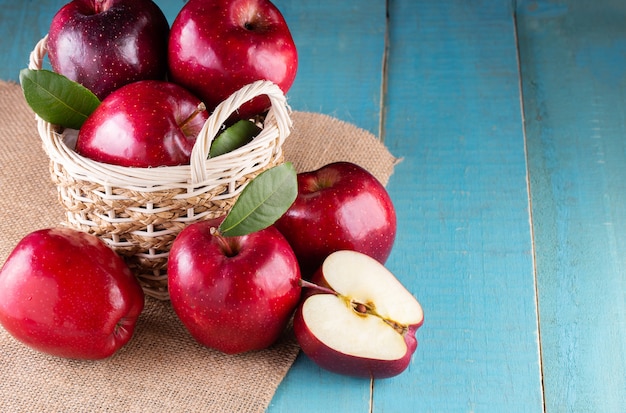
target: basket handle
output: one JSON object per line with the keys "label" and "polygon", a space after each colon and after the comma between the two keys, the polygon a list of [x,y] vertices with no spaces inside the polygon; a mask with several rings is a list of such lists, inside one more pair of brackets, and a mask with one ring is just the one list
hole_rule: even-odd
{"label": "basket handle", "polygon": [[[268,95],[271,105],[264,124],[268,125],[269,120],[275,121],[281,142],[290,134],[292,123],[290,116],[291,110],[287,104],[285,95],[277,85],[267,80],[259,80],[243,87],[218,105],[202,127],[192,150],[190,162],[191,183],[195,185],[207,181],[207,173],[205,165],[207,161],[211,144],[220,131],[222,125],[241,105],[258,96]],[[29,68],[35,70],[42,69],[43,61],[47,52],[47,45],[48,35],[46,34],[37,44],[29,57]],[[44,143],[46,147],[50,145],[49,141]]]}
{"label": "basket handle", "polygon": [[289,135],[292,122],[289,114],[290,110],[287,104],[285,96],[280,88],[272,82],[267,80],[259,80],[244,86],[219,104],[205,123],[199,134],[192,150],[190,161],[192,183],[197,184],[203,182],[207,179],[205,164],[208,158],[212,142],[219,133],[222,125],[241,105],[258,96],[268,95],[271,105],[266,121],[274,116],[278,128],[279,136],[283,139]]}
{"label": "basket handle", "polygon": [[43,61],[45,56],[47,52],[47,47],[48,33],[43,38],[38,41],[34,49],[29,56],[29,63],[28,68],[32,70],[38,70],[42,69],[43,65]]}

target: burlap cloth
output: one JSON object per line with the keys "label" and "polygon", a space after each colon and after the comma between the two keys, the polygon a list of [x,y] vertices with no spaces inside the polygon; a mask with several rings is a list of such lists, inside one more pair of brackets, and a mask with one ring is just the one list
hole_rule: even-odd
{"label": "burlap cloth", "polygon": [[[229,356],[197,345],[175,316],[169,303],[148,298],[133,339],[115,355],[107,360],[87,362],[55,358],[34,351],[19,343],[0,327],[0,412],[85,412],[92,411],[125,412],[261,412],[267,408],[276,389],[297,356],[299,349],[290,331],[271,349],[241,355]],[[3,263],[18,241],[29,232],[59,224],[64,217],[48,173],[48,160],[41,146],[32,112],[25,102],[19,85],[0,81],[0,263]],[[386,184],[397,161],[373,135],[352,125],[321,114],[294,112],[294,129],[285,146],[286,159],[293,162],[298,171],[312,170],[332,161],[345,160],[357,163],[369,170]]]}

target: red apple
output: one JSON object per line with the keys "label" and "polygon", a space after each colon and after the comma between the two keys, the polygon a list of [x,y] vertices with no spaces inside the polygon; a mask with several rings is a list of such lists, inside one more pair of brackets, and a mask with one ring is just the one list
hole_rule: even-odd
{"label": "red apple", "polygon": [[288,240],[298,258],[304,278],[309,278],[317,269],[328,255],[339,250],[352,250],[364,253],[384,263],[388,257],[394,244],[396,233],[396,216],[393,204],[385,188],[370,172],[359,166],[349,162],[338,162],[326,165],[316,171],[298,173],[298,195],[294,203],[275,225]]}
{"label": "red apple", "polygon": [[312,280],[315,285],[309,284],[302,301],[295,313],[293,325],[296,338],[304,353],[322,368],[341,374],[362,377],[384,378],[398,375],[406,369],[417,347],[416,332],[423,322],[423,312],[419,303],[397,278],[380,263],[367,255],[353,251],[338,251],[328,257]]}
{"label": "red apple", "polygon": [[169,33],[169,23],[160,8],[152,0],[73,0],[60,9],[53,18],[49,29],[48,52],[51,65],[54,71],[82,84],[101,99],[117,88],[135,81],[149,79],[164,80],[167,72],[167,45]]}
{"label": "red apple", "polygon": [[131,339],[137,319],[144,307],[144,294],[134,276],[121,258],[103,242],[93,235],[66,228],[40,230],[30,233],[17,244],[0,271],[0,323],[16,339],[37,350],[56,356],[77,359],[101,359],[111,356]]}
{"label": "red apple", "polygon": [[132,83],[112,92],[85,121],[79,132],[75,149],[79,154],[100,162],[131,167],[173,166],[189,163],[191,152],[197,136],[208,117],[206,110],[202,110],[200,100],[182,87],[170,82],[147,80]]}
{"label": "red apple", "polygon": [[267,348],[275,342],[284,330],[300,298],[300,274],[296,258],[286,240],[275,228],[271,227],[243,236],[225,237],[215,231],[221,222],[221,218],[191,224],[178,235],[171,249],[168,262],[168,287],[172,306],[179,318],[194,338],[203,345],[228,354],[232,354]]}
{"label": "red apple", "polygon": [[[296,48],[289,29],[280,11],[269,0],[189,0],[176,17],[172,25],[169,41],[168,60],[171,79],[187,88],[200,97],[211,111],[222,101],[245,85],[258,80],[269,80],[278,85],[285,94],[295,79],[298,61]],[[256,98],[242,106],[236,118],[249,118],[262,113],[270,107],[269,100],[264,96]]]}

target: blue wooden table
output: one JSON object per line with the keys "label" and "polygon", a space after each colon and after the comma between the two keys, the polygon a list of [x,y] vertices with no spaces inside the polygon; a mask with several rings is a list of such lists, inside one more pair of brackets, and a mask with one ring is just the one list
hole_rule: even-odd
{"label": "blue wooden table", "polygon": [[[320,370],[301,354],[274,396],[268,412],[626,412],[626,137],[626,2],[622,0],[345,0],[275,0],[290,25],[300,53],[300,71],[288,98],[293,109],[325,113],[346,120],[379,136],[394,155],[403,158],[387,186],[398,210],[399,234],[388,266],[422,303],[427,320],[418,334],[420,344],[408,370],[398,377],[373,382],[339,376]],[[50,18],[65,0],[2,1],[0,7],[0,80],[15,80],[35,42],[47,31]],[[180,0],[156,0],[171,20],[184,2]]]}

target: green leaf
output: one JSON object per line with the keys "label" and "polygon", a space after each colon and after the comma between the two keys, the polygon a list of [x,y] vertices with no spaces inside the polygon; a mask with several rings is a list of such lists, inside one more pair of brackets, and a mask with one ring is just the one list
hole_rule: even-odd
{"label": "green leaf", "polygon": [[229,213],[218,229],[223,236],[235,236],[246,235],[267,228],[285,213],[295,200],[297,195],[297,175],[295,169],[291,163],[285,163],[262,172],[245,187]]}
{"label": "green leaf", "polygon": [[226,129],[214,139],[211,145],[209,156],[211,158],[230,152],[248,143],[263,130],[253,122],[249,120],[240,120]]}
{"label": "green leaf", "polygon": [[40,70],[22,69],[19,77],[26,101],[36,114],[50,123],[74,129],[79,129],[88,116],[97,108],[101,101],[89,90],[80,84],[71,80],[64,76],[48,70]]}

